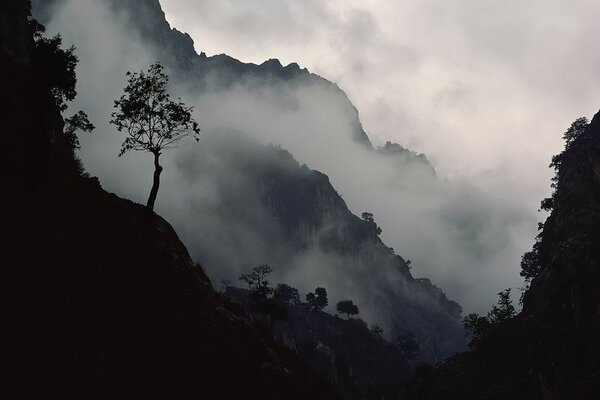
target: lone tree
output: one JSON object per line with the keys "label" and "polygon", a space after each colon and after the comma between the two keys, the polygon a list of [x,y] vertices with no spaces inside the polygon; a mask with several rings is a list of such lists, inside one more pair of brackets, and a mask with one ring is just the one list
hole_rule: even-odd
{"label": "lone tree", "polygon": [[171,100],[170,96],[167,92],[168,77],[163,71],[162,65],[157,62],[152,64],[147,72],[127,73],[128,83],[124,90],[124,95],[114,102],[115,111],[111,115],[111,123],[115,125],[118,131],[126,134],[119,156],[132,150],[149,152],[154,155],[154,168],[153,183],[147,203],[148,210],[152,212],[155,204],[160,182],[160,175],[163,169],[159,162],[159,158],[163,151],[175,147],[180,140],[187,136],[193,136],[198,142],[200,130],[197,123],[192,117],[193,107],[186,106],[179,98],[175,101]]}
{"label": "lone tree", "polygon": [[260,265],[253,268],[252,272],[240,275],[239,279],[247,283],[250,290],[250,296],[255,300],[261,300],[266,299],[273,293],[273,289],[270,285],[267,279],[268,275],[274,270],[270,266],[265,264],[266,265]]}
{"label": "lone tree", "polygon": [[360,312],[359,311],[358,307],[354,304],[352,300],[345,300],[338,302],[336,306],[336,309],[339,313],[346,314],[348,319],[350,319],[350,315],[356,315]]}
{"label": "lone tree", "polygon": [[322,311],[328,304],[327,292],[325,288],[317,287],[314,293],[308,293],[306,296],[306,300],[311,311]]}
{"label": "lone tree", "polygon": [[516,316],[516,311],[513,305],[510,297],[511,289],[509,288],[498,293],[499,299],[496,306],[495,304],[486,316],[481,316],[476,313],[468,314],[463,320],[463,327],[470,333],[472,338],[468,346],[473,349],[478,346],[482,338],[486,336],[498,325]]}
{"label": "lone tree", "polygon": [[372,213],[368,212],[363,212],[361,216],[363,220],[369,224],[376,233],[378,235],[382,234],[382,229],[380,228],[374,220],[374,217]]}
{"label": "lone tree", "polygon": [[[268,265],[260,265],[253,268],[252,272],[240,275],[239,279],[247,283],[250,290],[250,299],[252,300],[254,311],[269,316],[269,324],[267,328],[270,333],[276,321],[286,320],[288,317],[288,310],[286,306],[291,303],[296,296],[299,302],[299,297],[297,290],[287,285],[283,286],[279,285],[275,291],[270,285],[267,277],[274,270]],[[287,295],[291,296],[291,298],[283,299]]]}

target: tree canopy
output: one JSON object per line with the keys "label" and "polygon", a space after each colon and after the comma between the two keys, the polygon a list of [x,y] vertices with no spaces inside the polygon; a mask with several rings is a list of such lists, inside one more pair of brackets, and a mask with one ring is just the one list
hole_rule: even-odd
{"label": "tree canopy", "polygon": [[279,285],[275,288],[273,297],[283,304],[296,305],[300,304],[300,297],[299,293],[297,289],[284,283]]}
{"label": "tree canopy", "polygon": [[56,35],[51,38],[44,37],[45,27],[33,19],[31,23],[34,34],[34,42],[32,50],[32,66],[38,85],[48,96],[48,100],[54,105],[58,107],[61,112],[66,110],[67,106],[66,103],[73,100],[77,96],[76,87],[77,82],[75,69],[78,63],[78,59],[75,54],[75,47],[71,46],[66,49],[62,48],[62,39],[60,35]]}
{"label": "tree canopy", "polygon": [[273,289],[270,285],[267,279],[268,275],[274,270],[270,266],[265,264],[254,267],[250,273],[240,275],[239,279],[247,283],[253,298],[265,298],[273,293]]}
{"label": "tree canopy", "polygon": [[396,345],[397,347],[406,359],[411,360],[415,359],[418,354],[420,350],[420,346],[416,340],[415,335],[410,333],[403,335],[399,336],[396,340]]}
{"label": "tree canopy", "polygon": [[147,72],[127,73],[128,83],[124,90],[124,94],[114,102],[115,111],[111,115],[111,123],[115,125],[118,131],[126,135],[120,151],[119,157],[132,150],[153,153],[155,167],[153,184],[146,207],[152,212],[160,182],[160,175],[162,168],[159,163],[159,157],[164,150],[176,147],[178,142],[187,136],[191,136],[198,141],[200,130],[197,123],[192,116],[193,107],[186,106],[179,98],[175,101],[171,100],[167,87],[169,79],[160,63],[153,63]]}
{"label": "tree canopy", "polygon": [[358,307],[354,304],[352,300],[343,300],[339,302],[338,302],[336,306],[336,310],[340,313],[342,314],[346,314],[348,319],[350,319],[350,315],[355,315],[359,314],[359,311]]}
{"label": "tree canopy", "polygon": [[269,324],[267,328],[270,332],[276,320],[284,320],[288,318],[288,310],[286,306],[293,302],[297,294],[297,290],[290,286],[284,284],[278,285],[276,291],[271,287],[267,279],[268,275],[272,273],[273,269],[268,265],[260,265],[253,268],[251,273],[240,275],[239,279],[247,283],[250,290],[250,299],[252,300],[254,311],[269,316]]}
{"label": "tree canopy", "polygon": [[314,293],[308,293],[306,296],[306,300],[311,311],[320,311],[324,309],[328,304],[327,292],[325,288],[317,287]]}
{"label": "tree canopy", "polygon": [[472,348],[476,347],[481,339],[485,336],[496,326],[503,322],[512,318],[516,315],[516,311],[513,305],[510,297],[511,289],[509,288],[498,293],[499,299],[496,305],[493,306],[486,316],[481,316],[476,313],[471,313],[464,317],[463,321],[463,325],[467,331],[471,334],[472,339],[468,346]]}

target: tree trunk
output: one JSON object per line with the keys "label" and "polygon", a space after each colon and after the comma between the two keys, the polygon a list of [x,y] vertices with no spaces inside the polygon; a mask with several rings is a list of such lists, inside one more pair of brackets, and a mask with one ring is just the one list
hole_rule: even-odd
{"label": "tree trunk", "polygon": [[163,167],[159,165],[159,160],[160,152],[156,151],[158,152],[153,152],[154,156],[154,166],[155,168],[153,178],[153,183],[147,203],[147,208],[150,213],[152,213],[156,199],[160,183],[160,175],[163,169]]}

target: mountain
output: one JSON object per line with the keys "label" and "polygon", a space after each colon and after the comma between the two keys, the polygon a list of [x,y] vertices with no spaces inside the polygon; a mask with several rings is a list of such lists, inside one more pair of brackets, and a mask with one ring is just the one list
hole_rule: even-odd
{"label": "mountain", "polygon": [[443,362],[430,371],[422,371],[418,384],[419,399],[561,399],[583,400],[597,397],[600,392],[600,347],[598,341],[600,333],[600,217],[600,111],[580,135],[566,146],[565,151],[554,159],[558,171],[552,211],[542,228],[537,257],[539,271],[532,280],[523,300],[523,310],[518,316],[503,323],[484,338],[474,351],[461,354]]}
{"label": "mountain", "polygon": [[65,160],[63,150],[72,151],[61,142],[64,123],[54,99],[61,87],[44,85],[67,72],[52,58],[40,64],[40,49],[34,45],[32,25],[28,21],[28,1],[8,0],[0,3],[0,77],[7,104],[2,104],[2,132],[10,151],[3,150],[3,159],[10,174],[3,192],[3,205],[11,212],[2,219],[8,236],[3,272],[8,287],[7,318],[8,344],[4,358],[11,367],[7,381],[22,398],[50,397],[102,399],[109,398],[297,398],[338,398],[336,391],[305,367],[296,356],[257,330],[232,306],[215,292],[200,267],[192,262],[186,249],[170,225],[158,215],[149,215],[144,207],[103,190],[96,179],[82,175]]}
{"label": "mountain", "polygon": [[[360,305],[366,319],[385,328],[389,340],[411,332],[417,336],[421,347],[420,359],[434,361],[463,348],[465,337],[460,321],[462,308],[428,280],[412,278],[408,263],[380,240],[376,222],[355,216],[334,188],[326,175],[298,163],[289,152],[276,146],[265,146],[240,133],[223,132],[202,137],[199,148],[189,153],[179,161],[188,181],[210,182],[210,195],[219,201],[197,206],[204,211],[190,215],[203,221],[204,226],[185,233],[186,238],[205,264],[220,266],[217,273],[233,281],[251,265],[267,263],[274,268],[273,281],[290,283],[305,293],[317,286],[325,286],[335,302],[349,297]],[[225,231],[214,230],[214,221],[229,228]],[[231,256],[231,249],[238,248],[238,254]]]}
{"label": "mountain", "polygon": [[[200,260],[213,281],[236,279],[249,266],[267,263],[273,266],[275,278],[293,284],[306,293],[317,285],[325,285],[335,301],[350,297],[360,304],[366,320],[382,325],[390,339],[413,332],[421,344],[420,360],[434,362],[465,348],[465,336],[460,321],[461,308],[428,279],[414,279],[406,261],[380,240],[376,223],[353,215],[326,175],[299,164],[289,152],[274,146],[264,146],[243,133],[213,129],[204,133],[197,149],[186,148],[175,163],[186,187],[174,188],[185,203],[192,203],[184,215],[173,221],[196,260]],[[270,88],[286,102],[286,93],[305,88],[318,89],[309,94],[326,94],[327,104],[346,117],[350,128],[344,132],[373,156],[389,162],[397,169],[418,168],[425,176],[435,178],[435,172],[426,158],[390,142],[375,150],[362,127],[357,111],[342,90],[332,83],[293,64],[284,67],[276,60],[269,60],[259,65],[241,62],[225,55],[209,57],[196,53],[191,37],[170,27],[158,1],[105,1],[121,21],[142,42],[148,45],[159,59],[172,70],[173,81],[191,91],[223,92],[232,87],[243,87],[245,92],[260,100],[265,88]],[[50,16],[53,9],[64,1],[34,1],[34,11],[43,16]],[[292,96],[289,108],[297,107]],[[197,221],[191,229],[188,225],[190,220]],[[187,190],[198,186],[198,192]]]}

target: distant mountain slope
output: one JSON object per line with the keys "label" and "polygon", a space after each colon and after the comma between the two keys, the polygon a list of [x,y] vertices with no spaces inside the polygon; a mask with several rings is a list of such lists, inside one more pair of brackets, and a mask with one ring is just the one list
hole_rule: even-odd
{"label": "distant mountain slope", "polygon": [[144,207],[103,191],[95,178],[82,177],[57,155],[56,137],[61,134],[63,121],[57,108],[50,102],[32,71],[49,65],[34,65],[30,58],[33,40],[27,17],[27,1],[8,0],[0,2],[0,77],[4,94],[10,97],[10,110],[2,115],[2,131],[12,149],[2,158],[9,163],[11,175],[2,194],[3,206],[12,211],[3,221],[9,235],[9,251],[3,252],[3,274],[11,303],[7,303],[10,338],[4,356],[10,368],[6,381],[21,398],[107,399],[200,398],[220,399],[263,398],[277,399],[338,398],[337,393],[300,363],[297,357],[256,330],[215,292],[200,268],[193,264],[185,248],[169,224],[159,216],[149,216]]}
{"label": "distant mountain slope", "polygon": [[210,196],[193,194],[196,205],[186,217],[201,221],[192,231],[184,231],[183,236],[205,265],[216,266],[208,269],[211,275],[235,279],[251,265],[267,263],[273,267],[275,281],[290,283],[306,293],[317,285],[326,287],[334,301],[350,298],[359,304],[365,319],[384,326],[390,339],[411,332],[416,334],[422,349],[420,359],[434,361],[464,348],[465,335],[461,325],[461,306],[448,299],[442,291],[426,279],[414,279],[405,260],[382,242],[378,235],[377,224],[353,215],[342,198],[332,186],[327,176],[298,163],[289,152],[274,146],[263,146],[241,133],[224,133],[202,136],[199,148],[189,152],[178,162],[187,182],[203,182],[204,191],[210,192]]}

